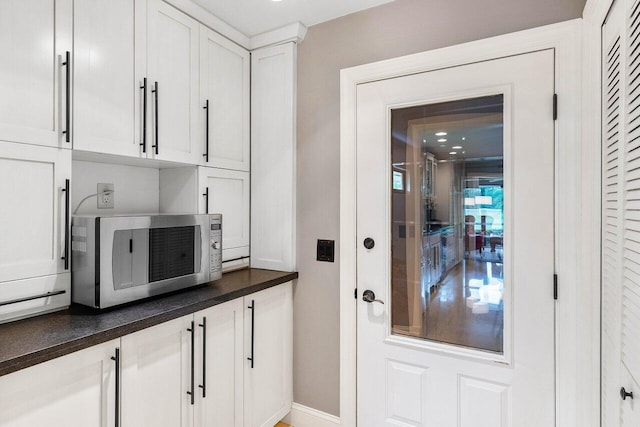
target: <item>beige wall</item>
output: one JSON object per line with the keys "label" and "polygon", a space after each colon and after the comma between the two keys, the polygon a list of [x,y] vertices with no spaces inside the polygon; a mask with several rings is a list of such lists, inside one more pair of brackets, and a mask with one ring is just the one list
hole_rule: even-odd
{"label": "beige wall", "polygon": [[[586,0],[397,0],[391,3],[311,27],[298,49],[297,188],[298,248],[297,258],[300,277],[294,291],[294,402],[339,416],[339,266],[338,262],[339,210],[339,71],[343,68],[479,39],[580,17]],[[316,239],[336,239],[336,263],[316,262]]]}

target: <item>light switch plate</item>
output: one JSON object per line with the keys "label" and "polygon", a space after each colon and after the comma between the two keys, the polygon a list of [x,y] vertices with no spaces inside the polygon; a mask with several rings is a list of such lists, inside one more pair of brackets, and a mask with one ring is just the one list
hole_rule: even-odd
{"label": "light switch plate", "polygon": [[114,189],[114,184],[110,183],[97,183],[97,209],[113,209],[115,204],[114,201],[115,196]]}

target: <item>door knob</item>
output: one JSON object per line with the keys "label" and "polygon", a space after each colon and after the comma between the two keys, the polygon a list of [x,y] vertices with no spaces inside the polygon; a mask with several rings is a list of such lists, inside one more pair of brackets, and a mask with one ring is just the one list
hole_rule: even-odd
{"label": "door knob", "polygon": [[375,246],[375,242],[373,238],[367,237],[366,239],[365,237],[363,244],[366,249],[371,249]]}
{"label": "door knob", "polygon": [[620,395],[622,399],[622,400],[626,400],[627,397],[634,399],[634,397],[633,392],[627,392],[625,388],[623,387],[621,387],[620,391]]}
{"label": "door knob", "polygon": [[363,298],[362,296],[363,301],[367,302],[368,303],[377,302],[381,304],[385,304],[382,300],[378,299],[375,298],[375,294],[373,291],[369,290],[365,290],[363,293]]}

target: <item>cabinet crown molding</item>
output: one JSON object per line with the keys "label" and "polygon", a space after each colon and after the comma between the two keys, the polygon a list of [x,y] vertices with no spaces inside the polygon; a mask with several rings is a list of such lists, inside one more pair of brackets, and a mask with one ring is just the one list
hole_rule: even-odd
{"label": "cabinet crown molding", "polygon": [[251,50],[253,50],[268,46],[289,42],[301,43],[305,38],[307,31],[307,27],[303,24],[299,22],[296,22],[277,29],[273,30],[251,37],[249,45]]}

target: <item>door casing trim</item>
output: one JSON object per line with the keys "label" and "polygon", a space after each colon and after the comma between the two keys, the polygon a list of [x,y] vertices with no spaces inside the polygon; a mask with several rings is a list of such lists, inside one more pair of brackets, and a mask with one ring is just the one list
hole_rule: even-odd
{"label": "door casing trim", "polygon": [[[341,425],[356,427],[356,347],[357,331],[354,292],[357,283],[356,264],[357,235],[356,229],[356,88],[358,84],[500,58],[546,49],[555,49],[555,86],[558,97],[558,119],[555,124],[556,156],[555,168],[556,178],[556,269],[560,282],[559,298],[556,305],[556,426],[599,426],[599,392],[599,308],[599,269],[592,266],[599,263],[599,251],[590,249],[599,246],[599,186],[594,190],[591,186],[598,169],[594,169],[593,155],[599,159],[599,145],[581,144],[582,84],[582,18],[565,22],[341,70],[340,197],[340,409]],[[550,278],[549,288],[551,294],[553,282]]]}

